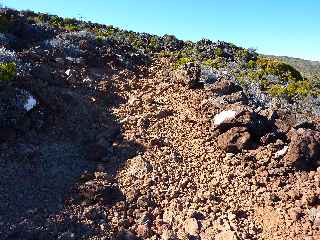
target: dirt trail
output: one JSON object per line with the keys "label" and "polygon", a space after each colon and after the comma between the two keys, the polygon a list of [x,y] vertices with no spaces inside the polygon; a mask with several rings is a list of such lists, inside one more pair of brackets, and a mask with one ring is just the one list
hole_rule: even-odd
{"label": "dirt trail", "polygon": [[[216,98],[212,92],[203,90],[190,90],[165,69],[171,69],[162,62],[153,69],[155,75],[149,79],[136,79],[129,83],[137,88],[124,93],[129,102],[114,111],[122,119],[126,119],[124,126],[125,130],[124,135],[129,139],[134,139],[147,148],[139,159],[128,161],[126,167],[119,173],[118,180],[128,200],[130,212],[134,216],[133,225],[130,229],[138,233],[144,238],[157,233],[165,239],[169,236],[184,239],[191,236],[203,239],[258,239],[302,239],[307,236],[320,236],[319,229],[314,223],[309,211],[320,203],[316,200],[319,190],[319,171],[272,174],[266,163],[277,164],[273,154],[278,150],[275,146],[262,147],[256,151],[244,151],[238,155],[226,154],[218,148],[216,141],[212,136],[212,120],[214,115],[228,106],[213,104],[212,100]],[[131,174],[136,172],[134,161],[142,162],[138,167],[144,174]]]}

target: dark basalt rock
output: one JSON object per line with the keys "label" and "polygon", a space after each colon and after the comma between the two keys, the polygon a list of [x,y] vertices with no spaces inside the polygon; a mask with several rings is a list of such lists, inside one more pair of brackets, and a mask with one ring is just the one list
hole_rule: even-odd
{"label": "dark basalt rock", "polygon": [[243,127],[233,127],[224,133],[218,136],[217,140],[218,146],[227,152],[230,152],[235,153],[249,147],[250,145],[251,138],[251,134],[249,133],[247,128]]}
{"label": "dark basalt rock", "polygon": [[187,73],[187,78],[185,78],[185,84],[191,89],[199,88],[203,87],[203,83],[201,82],[200,81],[201,74],[201,70],[200,66],[197,65],[193,63],[188,63],[187,65],[186,63],[185,69]]}
{"label": "dark basalt rock", "polygon": [[288,165],[294,165],[297,169],[302,170],[313,170],[317,169],[320,165],[320,132],[312,130],[304,129],[301,128],[291,133],[291,141],[288,152],[285,157],[285,160]]}

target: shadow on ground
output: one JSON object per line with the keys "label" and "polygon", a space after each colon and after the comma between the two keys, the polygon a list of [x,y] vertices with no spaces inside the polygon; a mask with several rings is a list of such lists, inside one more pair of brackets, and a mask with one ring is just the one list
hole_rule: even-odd
{"label": "shadow on ground", "polygon": [[[79,181],[87,176],[93,176],[97,168],[112,178],[125,163],[127,159],[131,158],[143,151],[143,147],[136,143],[124,140],[121,133],[121,125],[108,109],[124,101],[114,91],[112,84],[107,83],[109,91],[101,92],[81,86],[73,88],[66,86],[50,86],[36,91],[41,104],[34,111],[29,113],[30,124],[22,130],[17,130],[17,137],[13,142],[1,144],[0,173],[1,177],[0,186],[0,239],[68,239],[73,236],[75,240],[94,233],[95,229],[91,229],[86,225],[80,224],[78,220],[63,213],[66,206],[66,200],[72,195],[79,203],[92,198],[102,204],[111,205],[125,198],[115,184],[102,188],[98,187],[91,192],[87,188],[83,191],[74,191],[75,187]],[[89,147],[98,142],[110,150],[105,156],[110,156],[109,161],[90,161],[87,154],[96,150]],[[38,129],[31,125],[34,119],[37,123],[41,120],[43,124]],[[60,212],[61,222],[50,220],[51,216],[55,216]],[[96,136],[103,136],[103,141]]]}

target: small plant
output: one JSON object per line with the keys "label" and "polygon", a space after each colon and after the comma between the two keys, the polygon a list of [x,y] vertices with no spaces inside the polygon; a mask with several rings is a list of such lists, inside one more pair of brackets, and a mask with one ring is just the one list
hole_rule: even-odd
{"label": "small plant", "polygon": [[289,97],[293,97],[297,96],[304,97],[311,95],[316,95],[316,91],[312,88],[312,84],[307,80],[302,80],[304,81],[292,82],[288,83],[286,87],[280,84],[275,84],[270,87],[267,91],[270,95],[278,97],[284,95]]}
{"label": "small plant", "polygon": [[99,36],[96,37],[96,42],[99,44],[103,44],[104,38],[105,37]]}
{"label": "small plant", "polygon": [[64,18],[63,20],[64,24],[68,25],[72,25],[76,24],[77,20],[73,18]]}
{"label": "small plant", "polygon": [[216,57],[223,57],[224,53],[224,51],[220,48],[216,48],[214,51]]}
{"label": "small plant", "polygon": [[118,31],[119,33],[119,29],[114,27],[111,25],[103,29],[96,29],[96,34],[99,36],[105,37],[109,37],[115,35]]}
{"label": "small plant", "polygon": [[13,80],[16,75],[16,64],[13,62],[9,62],[11,63],[0,63],[0,81],[9,81]]}
{"label": "small plant", "polygon": [[195,60],[193,58],[189,57],[184,57],[180,58],[176,61],[174,65],[174,69],[177,69],[186,64],[191,62],[195,62]]}
{"label": "small plant", "polygon": [[238,59],[242,61],[247,63],[248,62],[252,60],[253,61],[257,60],[256,59],[256,54],[254,49],[238,49],[235,54]]}
{"label": "small plant", "polygon": [[52,16],[49,21],[49,24],[54,27],[62,27],[63,25],[63,18],[61,18],[57,16]]}
{"label": "small plant", "polygon": [[256,66],[256,61],[251,60],[247,63],[247,67],[250,69],[254,69]]}
{"label": "small plant", "polygon": [[158,56],[161,57],[169,57],[173,56],[173,53],[169,51],[163,50],[159,52]]}
{"label": "small plant", "polygon": [[79,31],[80,29],[80,27],[75,25],[66,25],[64,28],[65,30],[70,31]]}
{"label": "small plant", "polygon": [[219,58],[212,59],[208,59],[202,62],[203,65],[217,69],[224,67],[225,65],[224,59],[221,57],[217,57]]}
{"label": "small plant", "polygon": [[36,23],[40,24],[45,22],[45,15],[40,14],[36,16],[32,19],[36,22],[34,23]]}
{"label": "small plant", "polygon": [[156,51],[160,49],[160,45],[158,39],[156,37],[152,36],[148,41],[148,49],[150,49],[152,51]]}
{"label": "small plant", "polygon": [[131,42],[132,46],[136,48],[137,49],[143,49],[144,45],[144,43],[142,39],[137,36],[134,32],[128,32],[126,37],[130,44]]}

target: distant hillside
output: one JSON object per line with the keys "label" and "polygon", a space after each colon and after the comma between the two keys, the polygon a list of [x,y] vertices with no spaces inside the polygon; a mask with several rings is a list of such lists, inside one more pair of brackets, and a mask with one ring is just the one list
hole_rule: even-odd
{"label": "distant hillside", "polygon": [[315,61],[307,60],[296,58],[284,56],[267,56],[269,57],[278,59],[291,65],[301,72],[305,78],[320,80],[320,63],[319,61]]}

